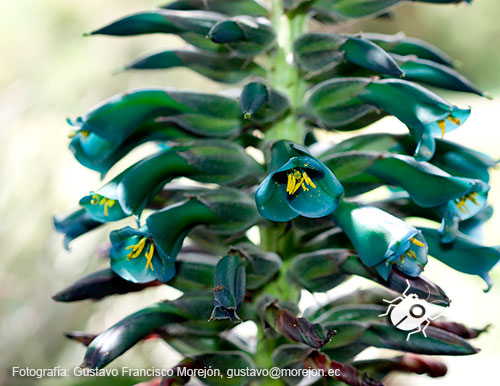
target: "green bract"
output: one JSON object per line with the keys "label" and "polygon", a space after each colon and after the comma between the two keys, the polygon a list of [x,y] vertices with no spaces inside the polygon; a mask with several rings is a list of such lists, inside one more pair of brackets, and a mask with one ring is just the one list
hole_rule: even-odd
{"label": "green bract", "polygon": [[262,216],[273,221],[288,221],[300,215],[306,217],[316,218],[325,216],[333,212],[344,192],[343,188],[331,171],[322,163],[308,153],[304,147],[290,142],[282,141],[273,144],[270,171],[271,172],[258,188],[255,195],[257,208]]}
{"label": "green bract", "polygon": [[[492,216],[493,207],[488,204],[490,169],[498,164],[491,156],[441,138],[467,121],[471,108],[459,108],[423,86],[486,95],[454,69],[455,60],[433,45],[401,34],[347,33],[344,20],[385,15],[405,0],[269,0],[265,4],[255,0],[174,0],[155,9],[128,15],[94,31],[91,35],[127,36],[165,34],[182,38],[183,47],[168,47],[132,60],[125,70],[139,70],[187,68],[210,80],[210,92],[154,87],[134,89],[109,98],[70,122],[75,129],[69,145],[79,163],[104,177],[113,167],[112,178],[80,200],[80,209],[53,220],[67,247],[72,240],[109,223],[124,220],[111,231],[108,244],[99,253],[110,256],[97,271],[89,272],[54,296],[56,301],[70,302],[128,294],[165,284],[183,293],[178,299],[149,306],[128,316],[99,334],[72,331],[66,336],[87,346],[83,367],[102,368],[146,338],[166,343],[183,358],[162,378],[144,384],[187,385],[196,374],[196,382],[207,385],[233,385],[268,384],[270,379],[250,371],[279,368],[297,371],[309,369],[334,370],[314,384],[365,386],[381,386],[385,377],[395,371],[443,376],[447,366],[423,355],[470,355],[479,351],[469,342],[485,330],[446,320],[431,320],[426,336],[401,330],[387,316],[387,302],[409,293],[444,308],[454,303],[446,293],[446,276],[434,283],[422,276],[429,255],[462,273],[481,276],[491,287],[490,272],[500,259],[499,248],[480,245],[482,225]],[[408,127],[409,135],[344,133],[342,142],[334,138],[330,147],[324,145],[326,135],[361,129],[391,114]],[[337,296],[337,287],[355,275],[377,286]],[[371,347],[407,352],[393,358],[357,360],[358,354]],[[309,384],[312,380],[297,372],[271,381],[279,385]],[[122,158],[147,142],[152,151],[131,164]],[[328,302],[301,309],[309,296],[328,291]],[[434,224],[435,229],[410,226],[412,216]],[[309,22],[313,18],[322,23],[337,23],[334,33]],[[419,0],[414,3],[454,3],[458,0]],[[207,83],[195,81],[191,86],[199,88]]]}

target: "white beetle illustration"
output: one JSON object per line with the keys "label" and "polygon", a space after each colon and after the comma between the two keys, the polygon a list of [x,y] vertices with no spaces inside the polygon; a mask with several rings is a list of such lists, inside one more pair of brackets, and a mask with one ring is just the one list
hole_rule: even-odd
{"label": "white beetle illustration", "polygon": [[[420,332],[422,332],[425,337],[427,337],[425,330],[429,325],[431,321],[443,315],[439,314],[434,316],[430,316],[429,303],[425,300],[421,299],[415,294],[406,295],[411,286],[408,280],[406,280],[408,286],[402,294],[402,295],[390,301],[385,299],[383,301],[390,304],[387,310],[384,314],[380,314],[379,317],[387,316],[390,312],[390,319],[393,325],[397,328],[404,331],[411,331],[407,336],[407,341],[409,340],[411,335]],[[391,304],[399,300],[399,304]]]}

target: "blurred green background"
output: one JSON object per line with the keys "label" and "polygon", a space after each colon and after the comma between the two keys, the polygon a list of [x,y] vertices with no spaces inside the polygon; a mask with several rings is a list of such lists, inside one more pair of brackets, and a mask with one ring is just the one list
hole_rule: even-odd
{"label": "blurred green background", "polygon": [[[84,348],[63,339],[62,332],[74,330],[100,331],[131,312],[158,300],[178,296],[167,288],[152,289],[143,293],[107,299],[98,303],[55,304],[50,297],[65,286],[105,264],[95,253],[95,248],[107,238],[106,232],[91,233],[74,242],[71,254],[63,250],[61,236],[53,232],[51,215],[67,212],[74,208],[79,198],[100,185],[98,175],[79,166],[67,149],[67,136],[71,130],[65,122],[66,117],[74,117],[116,92],[133,87],[158,85],[215,91],[218,86],[189,71],[111,74],[133,58],[146,51],[182,44],[179,40],[164,36],[118,39],[98,37],[84,39],[81,34],[125,14],[154,7],[163,3],[149,0],[86,0],[77,2],[64,0],[18,0],[0,2],[0,172],[2,183],[0,194],[0,243],[2,254],[0,270],[0,385],[28,385],[34,383],[46,385],[73,384],[72,380],[45,380],[11,379],[10,366],[40,368],[57,366],[68,367],[78,365],[82,359]],[[392,20],[358,21],[347,25],[349,31],[405,32],[433,43],[460,61],[462,73],[491,94],[500,97],[500,22],[500,2],[476,0],[471,6],[405,5],[396,10]],[[484,285],[479,278],[465,276],[446,268],[436,261],[429,261],[425,276],[441,285],[453,300],[447,316],[478,327],[495,322],[490,331],[474,343],[483,351],[474,357],[445,358],[450,370],[447,378],[435,380],[414,376],[403,380],[404,385],[437,384],[446,385],[493,384],[500,357],[499,333],[500,268],[493,273],[494,288],[487,294],[483,294]],[[456,94],[442,94],[457,105],[472,105],[472,116],[464,126],[447,137],[500,159],[500,138],[497,120],[500,102]],[[179,358],[161,343],[146,341],[116,361],[113,366],[172,366]],[[496,214],[484,228],[484,241],[489,245],[499,245],[500,214]],[[368,130],[373,131],[406,131],[397,120],[386,118]],[[493,170],[491,202],[500,209],[500,173]],[[350,288],[368,285],[360,280],[346,284]],[[402,381],[397,376],[391,378],[391,385]],[[129,164],[135,153],[121,164]]]}

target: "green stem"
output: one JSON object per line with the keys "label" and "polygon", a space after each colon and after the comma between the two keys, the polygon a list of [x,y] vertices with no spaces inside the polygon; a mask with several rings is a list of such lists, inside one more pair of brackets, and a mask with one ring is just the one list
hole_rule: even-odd
{"label": "green stem", "polygon": [[[300,143],[303,143],[305,135],[305,126],[303,121],[296,116],[297,109],[301,107],[304,97],[306,86],[300,76],[298,69],[293,62],[293,44],[297,37],[304,32],[306,24],[306,16],[302,14],[288,15],[284,13],[281,0],[272,0],[272,23],[277,35],[277,46],[275,51],[270,54],[270,67],[267,75],[267,79],[271,86],[288,96],[291,104],[290,113],[284,118],[266,131],[266,141],[285,139]],[[270,224],[261,227],[261,247],[265,250],[277,252],[283,259],[283,265],[277,278],[263,288],[261,293],[267,293],[282,301],[289,301],[298,302],[300,293],[300,289],[288,281],[287,272],[293,260],[285,258],[291,255],[294,248],[293,241],[293,233],[284,236],[286,224]],[[256,363],[260,368],[272,368],[271,355],[276,346],[276,339],[266,337],[260,325],[259,330],[257,349],[255,356]],[[264,379],[262,385],[283,385],[282,380]]]}
{"label": "green stem", "polygon": [[275,51],[270,55],[271,63],[268,73],[268,80],[273,87],[282,92],[289,97],[291,105],[290,114],[285,118],[266,131],[266,140],[269,141],[283,139],[287,139],[296,142],[302,143],[305,135],[305,127],[303,121],[297,117],[296,112],[302,103],[306,88],[304,83],[299,74],[298,69],[293,62],[293,45],[296,38],[304,32],[306,25],[306,16],[303,14],[287,15],[283,10],[281,0],[273,0],[272,7],[272,23],[277,34],[277,46]]}

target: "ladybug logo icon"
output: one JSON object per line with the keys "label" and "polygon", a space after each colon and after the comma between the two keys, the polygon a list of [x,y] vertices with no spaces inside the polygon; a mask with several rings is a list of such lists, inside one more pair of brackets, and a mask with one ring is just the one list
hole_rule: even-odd
{"label": "ladybug logo icon", "polygon": [[387,311],[383,314],[377,316],[382,317],[389,315],[391,323],[397,328],[404,331],[410,331],[407,336],[407,341],[409,340],[411,335],[421,331],[426,338],[427,336],[425,331],[431,321],[436,319],[443,314],[439,314],[434,316],[430,316],[430,304],[425,300],[421,299],[415,294],[411,294],[407,295],[411,288],[411,286],[408,280],[406,280],[408,286],[402,294],[402,295],[390,301],[385,299],[383,301],[389,304]]}

